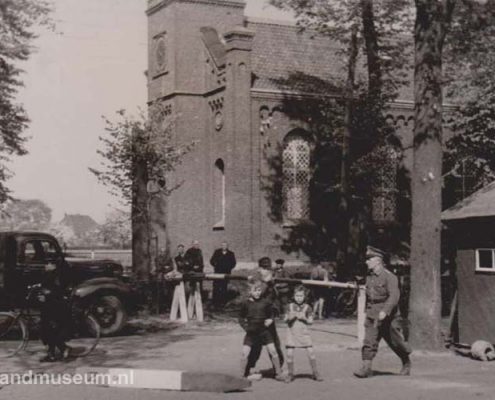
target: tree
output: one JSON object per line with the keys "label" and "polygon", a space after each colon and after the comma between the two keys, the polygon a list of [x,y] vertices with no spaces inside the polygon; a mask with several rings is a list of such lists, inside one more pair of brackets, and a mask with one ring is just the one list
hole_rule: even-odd
{"label": "tree", "polygon": [[3,208],[2,222],[5,227],[11,230],[26,230],[43,231],[48,229],[51,220],[52,210],[43,201],[36,199],[30,200],[11,200],[6,203]]}
{"label": "tree", "polygon": [[[480,43],[477,33],[480,23],[493,23],[493,2],[464,0],[416,0],[415,45],[415,115],[414,142],[414,165],[412,177],[412,188],[411,271],[411,285],[410,306],[412,327],[411,332],[411,339],[417,347],[438,349],[443,347],[440,328],[441,308],[440,267],[440,236],[441,228],[440,224],[442,179],[442,143],[444,139],[442,127],[443,107],[443,68],[444,46],[448,32],[453,25],[458,35],[462,32],[463,42],[462,47],[457,42],[457,51]],[[473,127],[469,118],[464,121],[465,127]],[[468,135],[474,133],[468,129]],[[455,34],[453,43],[455,48]]]}
{"label": "tree", "polygon": [[[443,103],[442,88],[445,82],[442,67],[447,34],[452,27],[452,32],[448,46],[453,73],[448,78],[461,105],[454,127],[458,134],[451,140],[446,159],[447,173],[450,178],[468,163],[472,166],[473,180],[480,185],[494,177],[495,142],[494,123],[495,86],[493,82],[495,2],[488,0],[415,0],[416,17],[414,27],[415,58],[414,62],[415,86],[414,164],[411,184],[412,196],[411,249],[410,261],[412,274],[411,309],[412,323],[411,339],[416,346],[438,348],[442,346],[440,331],[440,230],[442,159],[442,142],[444,138],[442,129]],[[381,126],[379,118],[387,103],[376,100],[386,99],[387,88],[394,85],[394,80],[383,79],[389,74],[400,77],[401,70],[392,63],[387,63],[387,59],[395,60],[403,47],[402,40],[409,32],[409,12],[412,8],[410,2],[364,0],[360,1],[294,0],[272,0],[273,4],[294,10],[299,24],[315,28],[319,32],[332,32],[332,36],[344,44],[355,17],[361,16],[368,71],[368,99],[361,111],[371,113],[371,117],[362,119],[369,128],[362,131],[374,133]],[[373,139],[363,134],[361,142],[373,147]],[[359,4],[361,13],[351,12]],[[354,114],[360,110],[356,103]],[[351,131],[356,136],[360,129]]]}
{"label": "tree", "polygon": [[414,163],[412,177],[412,217],[411,240],[411,282],[410,311],[412,327],[411,332],[411,341],[417,346],[436,349],[443,347],[440,328],[441,311],[440,270],[440,232],[442,157],[442,109],[443,105],[442,88],[442,51],[445,39],[451,21],[455,0],[436,1],[426,0],[416,0],[415,47],[415,83],[414,87],[415,109],[414,148]]}
{"label": "tree", "polygon": [[448,141],[445,155],[444,172],[446,197],[444,194],[444,208],[452,205],[495,179],[495,82],[492,77],[495,65],[495,5],[492,1],[482,7],[473,3],[468,2],[459,4],[446,47],[446,69],[447,93],[452,102],[458,106],[450,125],[456,134]]}
{"label": "tree", "polygon": [[[383,163],[383,147],[399,145],[392,128],[385,122],[385,112],[388,108],[388,103],[396,97],[398,88],[406,82],[405,75],[409,62],[411,37],[403,34],[412,22],[408,1],[364,0],[330,1],[326,0],[271,0],[272,4],[280,8],[292,10],[301,29],[312,29],[315,34],[327,36],[341,47],[339,56],[348,60],[346,64],[346,81],[340,82],[338,94],[344,98],[343,113],[345,117],[339,128],[342,137],[340,150],[341,160],[339,185],[334,185],[339,193],[338,222],[338,246],[337,259],[341,276],[349,276],[354,266],[363,260],[363,232],[371,227],[365,222],[370,220],[370,197],[364,193],[372,193],[374,185],[379,177],[377,172],[387,167]],[[362,60],[366,66],[366,74],[359,66]],[[336,77],[340,71],[331,71]]]}
{"label": "tree", "polygon": [[7,179],[13,175],[7,166],[11,156],[16,155],[25,155],[27,151],[25,145],[27,138],[22,135],[30,122],[23,105],[16,103],[18,90],[22,85],[21,75],[23,71],[18,67],[19,62],[27,60],[33,51],[32,43],[36,36],[33,30],[36,26],[45,25],[51,25],[49,14],[52,8],[49,1],[41,0],[0,0],[0,24],[2,28],[0,32],[0,172],[0,203],[4,203],[10,196],[10,191],[6,185]]}
{"label": "tree", "polygon": [[[152,229],[163,231],[166,238],[165,213],[165,198],[181,184],[171,185],[166,178],[180,163],[182,159],[193,147],[195,143],[178,143],[173,134],[173,121],[164,107],[159,104],[152,104],[147,113],[141,112],[138,117],[131,117],[123,110],[117,111],[118,119],[115,123],[106,118],[106,136],[100,137],[104,149],[97,152],[103,158],[101,169],[90,168],[100,183],[107,187],[111,193],[121,200],[124,206],[130,206],[132,219],[133,265],[139,277],[147,279],[151,268],[152,248]],[[163,201],[152,201],[159,198]],[[153,213],[149,211],[154,206]],[[155,217],[152,221],[152,213]]]}
{"label": "tree", "polygon": [[120,209],[116,209],[106,216],[105,220],[99,228],[97,233],[100,243],[105,246],[110,246],[113,248],[126,249],[130,248],[132,241],[131,216],[129,212]]}

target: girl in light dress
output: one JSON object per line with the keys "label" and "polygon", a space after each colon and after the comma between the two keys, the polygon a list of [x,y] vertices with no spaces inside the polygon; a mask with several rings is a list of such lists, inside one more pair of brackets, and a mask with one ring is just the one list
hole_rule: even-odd
{"label": "girl in light dress", "polygon": [[301,285],[295,288],[293,296],[293,301],[288,305],[286,314],[284,320],[288,324],[286,344],[287,354],[287,364],[288,370],[287,379],[288,383],[294,379],[294,349],[299,348],[306,349],[312,370],[313,379],[319,382],[323,380],[318,372],[316,362],[316,357],[314,352],[313,345],[309,330],[309,325],[313,324],[313,312],[311,307],[307,302],[307,292],[305,287]]}

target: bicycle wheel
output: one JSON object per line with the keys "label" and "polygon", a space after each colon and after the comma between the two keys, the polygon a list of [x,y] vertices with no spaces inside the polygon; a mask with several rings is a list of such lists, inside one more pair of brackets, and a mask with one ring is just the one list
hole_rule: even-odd
{"label": "bicycle wheel", "polygon": [[351,289],[352,290],[343,290],[337,297],[335,303],[335,311],[338,317],[345,317],[352,316],[356,312],[357,308],[356,299],[356,295],[355,291]]}
{"label": "bicycle wheel", "polygon": [[13,356],[26,347],[28,340],[28,330],[26,324],[19,315],[8,312],[0,312],[0,358],[5,357],[11,357]]}
{"label": "bicycle wheel", "polygon": [[70,352],[70,357],[84,357],[91,353],[95,348],[99,342],[101,330],[100,326],[96,319],[91,315],[85,315],[80,323],[76,327],[74,334],[68,344],[71,347]]}

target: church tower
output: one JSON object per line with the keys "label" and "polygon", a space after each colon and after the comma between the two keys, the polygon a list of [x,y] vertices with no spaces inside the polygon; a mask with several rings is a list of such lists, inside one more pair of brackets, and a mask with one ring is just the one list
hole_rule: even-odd
{"label": "church tower", "polygon": [[[182,184],[167,200],[166,223],[172,246],[182,243],[188,247],[192,240],[199,240],[206,257],[224,240],[229,241],[241,260],[252,258],[251,203],[252,192],[251,115],[250,89],[251,85],[251,50],[254,33],[245,28],[244,0],[150,0],[148,4],[148,102],[161,101],[173,120],[176,140],[196,143],[192,152],[186,156],[175,177]],[[166,240],[157,233],[159,245]]]}
{"label": "church tower", "polygon": [[149,0],[147,13],[148,17],[148,54],[149,100],[172,95],[194,95],[205,91],[205,86],[203,70],[204,50],[201,28],[206,27],[213,27],[221,35],[237,26],[242,26],[244,21],[244,0]]}

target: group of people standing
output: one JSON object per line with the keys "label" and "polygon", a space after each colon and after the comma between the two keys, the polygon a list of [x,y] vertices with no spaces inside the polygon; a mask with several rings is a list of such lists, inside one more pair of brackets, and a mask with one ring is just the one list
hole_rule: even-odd
{"label": "group of people standing", "polygon": [[[267,348],[277,380],[292,381],[294,377],[294,349],[305,348],[311,365],[313,378],[318,381],[322,380],[316,365],[316,358],[310,334],[310,327],[316,317],[322,315],[327,288],[315,286],[312,290],[313,304],[309,304],[309,290],[301,285],[293,289],[285,279],[290,277],[284,266],[284,260],[277,259],[273,268],[270,257],[264,257],[258,260],[258,267],[248,275],[249,293],[240,310],[239,322],[246,332],[243,341],[241,364],[242,375],[254,378],[261,377],[255,368],[263,347]],[[353,373],[357,378],[367,378],[373,375],[372,362],[377,353],[379,343],[383,338],[403,363],[399,375],[409,375],[411,370],[410,347],[404,338],[397,322],[397,311],[400,295],[398,280],[396,276],[385,267],[385,253],[375,247],[368,247],[366,257],[368,272],[366,283],[366,305],[365,336],[362,348],[362,367]],[[203,254],[199,246],[199,242],[195,240],[187,251],[183,245],[178,245],[174,269],[183,274],[204,272]],[[230,274],[236,265],[235,255],[228,247],[227,242],[223,242],[220,248],[215,250],[210,260],[215,273]],[[227,280],[214,280],[212,300],[215,306],[222,307],[227,300]],[[331,272],[327,266],[318,263],[311,271],[311,279],[325,281],[330,279]],[[286,358],[277,332],[275,320],[281,317],[287,326],[286,346]],[[286,359],[286,373],[282,373],[282,368]]]}
{"label": "group of people standing", "polygon": [[[249,277],[249,298],[243,303],[239,316],[239,322],[246,332],[244,337],[241,361],[241,375],[255,379],[259,377],[256,373],[252,373],[263,347],[267,348],[277,380],[291,382],[294,378],[294,349],[305,348],[311,365],[313,378],[318,381],[322,380],[316,365],[316,358],[310,334],[310,328],[314,318],[314,310],[308,302],[308,291],[302,284],[295,288],[291,297],[290,288],[286,282],[274,282],[273,277],[283,277],[283,262],[277,260],[275,269],[271,271],[271,261],[267,256],[259,260],[258,267]],[[411,375],[410,347],[397,324],[397,309],[400,295],[397,277],[385,267],[385,254],[377,248],[368,247],[366,257],[368,272],[366,283],[366,305],[365,336],[362,348],[362,367],[353,373],[357,378],[367,378],[373,376],[372,361],[377,353],[379,343],[382,337],[403,363],[399,375]],[[287,354],[286,373],[282,372],[284,357],[276,327],[275,316],[283,314],[283,320],[287,325],[286,350]],[[314,270],[313,279],[325,280],[329,278],[323,272]],[[282,298],[290,299],[284,308]],[[316,307],[321,306],[316,299]]]}
{"label": "group of people standing", "polygon": [[[203,273],[205,264],[202,251],[198,240],[193,240],[191,246],[186,250],[183,244],[177,245],[177,253],[173,260],[174,266],[171,266],[164,250],[156,259],[157,271],[165,274],[174,270],[185,275],[193,273]],[[228,243],[223,241],[220,248],[216,249],[210,259],[210,263],[213,267],[215,273],[226,274],[230,274],[237,264],[234,252],[228,248]],[[215,307],[222,307],[228,299],[227,294],[228,283],[227,280],[218,280],[213,282],[212,302]],[[189,289],[194,290],[196,282],[192,281]],[[202,291],[200,282],[200,290]]]}

